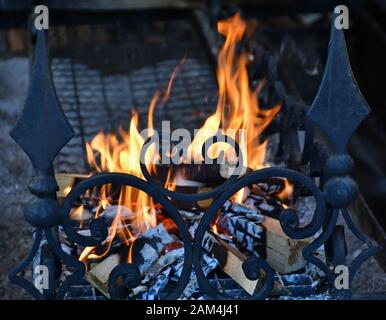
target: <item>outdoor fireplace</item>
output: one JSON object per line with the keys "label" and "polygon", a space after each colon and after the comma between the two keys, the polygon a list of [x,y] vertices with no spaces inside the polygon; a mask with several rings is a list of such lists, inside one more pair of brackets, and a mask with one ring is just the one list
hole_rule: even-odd
{"label": "outdoor fireplace", "polygon": [[[346,152],[349,139],[368,113],[369,109],[357,86],[350,67],[343,30],[332,25],[328,59],[320,89],[306,115],[305,106],[294,102],[288,94],[276,71],[275,59],[262,51],[255,54],[268,58],[259,66],[267,70],[268,78],[251,89],[247,70],[249,55],[237,52],[237,42],[242,40],[246,26],[238,14],[218,25],[225,38],[225,43],[219,53],[217,75],[219,94],[216,112],[208,118],[189,146],[187,156],[202,162],[192,164],[180,155],[178,164],[152,164],[148,159],[155,159],[153,133],[153,117],[173,93],[173,84],[185,62],[178,62],[164,91],[156,92],[149,106],[148,127],[151,134],[145,140],[139,133],[139,113],[133,113],[128,131],[121,130],[120,136],[102,133],[90,133],[92,140],[82,137],[88,156],[87,166],[93,168],[91,176],[85,169],[79,174],[55,173],[53,165],[57,155],[75,134],[61,107],[51,77],[44,31],[32,31],[35,45],[29,90],[24,110],[11,135],[27,154],[37,173],[28,187],[35,198],[25,209],[25,218],[35,229],[33,248],[27,258],[10,273],[10,280],[26,289],[36,298],[70,298],[77,289],[98,291],[105,297],[115,299],[192,299],[215,298],[262,299],[276,297],[309,297],[321,295],[325,298],[350,298],[350,290],[346,285],[345,274],[351,282],[362,263],[377,252],[378,246],[362,234],[353,222],[348,209],[358,196],[358,186],[349,176],[354,162]],[[49,286],[38,288],[18,274],[31,262],[49,269]],[[350,264],[346,260],[344,228],[348,228],[367,246]],[[241,129],[247,132],[246,141],[224,131],[217,135],[219,129]],[[323,134],[324,144],[315,141],[316,126]],[[219,144],[224,148],[208,157],[207,151]],[[264,162],[265,152],[273,159],[270,165]],[[161,153],[173,157],[174,151],[161,149]],[[338,217],[344,218],[345,226],[338,224]],[[202,160],[217,158],[210,165]],[[282,154],[281,160],[275,159],[276,154]],[[271,138],[276,133],[276,141]]]}

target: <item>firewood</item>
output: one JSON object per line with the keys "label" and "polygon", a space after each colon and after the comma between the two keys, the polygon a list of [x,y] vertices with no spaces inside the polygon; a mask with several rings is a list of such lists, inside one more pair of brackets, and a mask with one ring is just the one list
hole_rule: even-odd
{"label": "firewood", "polygon": [[242,263],[248,258],[237,250],[228,244],[220,238],[214,235],[215,239],[216,239],[213,244],[213,250],[214,256],[218,261],[222,270],[230,277],[234,280],[245,290],[251,295],[253,294],[257,286],[258,280],[253,281],[246,278],[242,269]]}
{"label": "firewood", "polygon": [[28,35],[26,30],[20,29],[10,29],[7,34],[8,38],[8,42],[9,50],[12,51],[27,51],[28,47]]}
{"label": "firewood", "polygon": [[262,221],[264,220],[264,216],[260,215],[256,209],[249,208],[236,203],[224,208],[226,211],[220,214],[220,215],[216,221],[216,225],[219,232],[229,236],[233,237],[239,247],[249,252],[255,253],[262,255],[265,250],[265,238],[264,229],[262,226]]}
{"label": "firewood", "polygon": [[187,164],[155,165],[155,175],[158,180],[164,182],[169,178],[172,177],[172,181],[176,178],[176,183],[181,186],[189,184],[185,182],[190,180],[192,186],[192,181],[195,181],[194,185],[205,185],[214,187],[224,182],[225,179],[221,177],[220,172],[220,166],[216,164]]}
{"label": "firewood", "polygon": [[114,254],[109,256],[101,262],[92,267],[85,275],[86,280],[101,292],[105,297],[110,298],[108,287],[108,282],[109,276],[113,269],[121,262],[121,258],[119,254]]}
{"label": "firewood", "polygon": [[183,248],[179,248],[170,251],[161,256],[147,271],[145,277],[143,281],[145,283],[151,280],[159,275],[164,268],[172,264],[179,259],[183,259],[184,255],[184,250]]}
{"label": "firewood", "polygon": [[59,189],[57,192],[57,197],[60,198],[65,198],[74,186],[78,181],[86,179],[89,175],[81,174],[61,173],[55,173],[55,178],[59,187]]}
{"label": "firewood", "polygon": [[[197,203],[200,208],[205,209],[210,208],[208,207],[212,204],[213,200],[212,198],[208,199],[207,199],[199,201]],[[213,191],[213,188],[209,187],[200,187],[197,193],[204,193],[208,192]]]}
{"label": "firewood", "polygon": [[305,261],[302,254],[303,248],[311,242],[311,239],[295,240],[287,236],[283,231],[279,221],[270,217],[266,217],[262,224],[266,231],[267,261],[276,271],[282,274],[287,274],[299,270],[305,266]]}
{"label": "firewood", "polygon": [[239,248],[254,254],[265,257],[267,261],[273,269],[280,273],[285,274],[299,270],[305,266],[305,261],[302,255],[302,250],[310,241],[310,239],[298,240],[291,239],[284,233],[278,220],[270,217],[265,217],[256,213],[253,209],[244,208],[241,211],[242,205],[234,204],[230,208],[238,208],[239,214],[234,213],[236,209],[225,209],[229,211],[221,213],[216,223],[218,231],[234,238]]}
{"label": "firewood", "polygon": [[[235,172],[237,172],[239,176],[241,176],[246,175],[244,174],[254,171],[248,167],[242,166],[242,168],[237,168],[235,164],[232,164],[228,162],[225,163],[220,165],[220,170],[219,172],[221,177],[225,179],[229,179]],[[238,169],[237,171],[234,170]]]}
{"label": "firewood", "polygon": [[93,215],[90,211],[86,209],[82,206],[78,206],[80,207],[75,207],[71,208],[70,213],[70,219],[76,221],[83,221],[91,219],[93,216]]}
{"label": "firewood", "polygon": [[[163,282],[158,279],[159,275],[163,273],[165,269],[179,259],[183,260],[184,252],[180,245],[171,246],[171,244],[176,241],[175,237],[171,236],[165,229],[162,223],[155,227],[146,231],[141,235],[131,244],[132,248],[132,262],[137,265],[143,278],[141,282],[140,288],[134,288],[133,293],[139,294],[140,292],[145,291],[144,286],[151,288],[152,294],[155,294],[157,288],[162,289]],[[110,274],[115,267],[123,261],[127,261],[127,254],[122,254],[122,252],[127,253],[127,250],[120,250],[120,252],[110,254],[106,259],[92,264],[90,270],[85,274],[85,279],[107,297],[110,298],[108,291],[108,280]],[[124,244],[120,244],[122,249],[126,248]],[[150,283],[154,278],[156,283]],[[169,251],[165,252],[168,247]]]}
{"label": "firewood", "polygon": [[[259,279],[255,280],[251,280],[246,277],[242,268],[243,263],[248,257],[242,253],[222,239],[218,235],[211,233],[213,237],[213,250],[214,256],[218,261],[222,270],[231,278],[241,286],[248,294],[253,295],[255,291],[259,285]],[[272,295],[288,294],[288,291],[280,282],[276,281],[274,283],[274,288],[272,292]],[[264,279],[264,273],[262,273],[261,278]]]}

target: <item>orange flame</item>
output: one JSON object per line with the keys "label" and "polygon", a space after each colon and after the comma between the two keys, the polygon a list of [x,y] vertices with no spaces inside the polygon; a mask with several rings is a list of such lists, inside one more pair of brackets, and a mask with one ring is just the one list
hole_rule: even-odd
{"label": "orange flame", "polygon": [[[239,142],[240,148],[243,155],[243,165],[252,169],[263,168],[267,141],[261,143],[259,139],[260,135],[273,119],[280,109],[280,104],[269,110],[263,110],[259,109],[258,95],[264,84],[264,80],[253,91],[250,87],[247,68],[248,62],[248,57],[247,53],[236,54],[236,43],[241,40],[247,29],[246,23],[241,18],[239,13],[231,18],[218,23],[218,31],[225,36],[225,42],[219,53],[217,70],[218,92],[218,100],[216,112],[208,118],[195,136],[188,150],[189,161],[200,159],[202,146],[208,137],[215,135],[220,128],[227,135]],[[113,134],[98,133],[86,147],[89,164],[99,172],[105,171],[127,173],[143,178],[140,168],[140,150],[145,141],[138,131],[138,114],[134,110],[128,132],[119,129],[119,138]],[[141,232],[157,225],[154,203],[151,198],[145,193],[131,187],[122,187],[118,203],[129,209],[132,214],[131,221],[137,232]],[[129,244],[135,240],[135,236],[125,227],[124,219],[119,211],[109,229],[108,251],[115,236],[119,236],[123,242]],[[148,129],[154,130],[153,117],[154,111],[159,101],[161,105],[165,104],[171,93],[173,82],[183,61],[176,66],[171,77],[166,91],[162,98],[161,90],[155,93],[149,105],[148,121]],[[103,210],[111,201],[108,197],[112,187],[106,186],[101,194],[100,206]],[[155,157],[155,146],[151,145],[147,153],[146,162],[151,170]],[[228,160],[232,159],[233,150],[230,145],[222,144],[221,149]],[[93,256],[93,248],[86,248],[80,257],[80,261],[87,261],[87,257]],[[244,189],[234,196],[234,201],[240,201],[246,196]],[[220,148],[219,144],[212,148],[211,157],[217,156]],[[165,186],[174,185],[169,175]],[[95,152],[99,158],[95,158]]]}
{"label": "orange flame", "polygon": [[290,198],[293,193],[294,187],[287,179],[284,179],[284,187],[276,196],[282,201],[283,201]]}
{"label": "orange flame", "polygon": [[[119,127],[119,137],[113,134],[99,132],[90,143],[86,143],[86,148],[88,163],[98,172],[114,172],[131,174],[144,179],[140,167],[140,151],[145,141],[139,132],[138,125],[138,113],[133,110],[128,132]],[[106,249],[103,254],[97,255],[93,253],[95,247],[86,247],[78,259],[86,264],[87,259],[99,259],[105,257],[111,247],[113,239],[118,236],[122,242],[128,245],[136,240],[139,234],[156,226],[156,210],[152,198],[144,192],[135,188],[123,186],[120,191],[117,209],[117,213],[109,230]],[[99,205],[96,215],[96,218],[108,205],[112,204],[111,186],[105,185],[101,187]],[[149,105],[148,124],[150,134],[154,128],[153,117],[155,108],[162,95],[160,91],[156,91]],[[177,65],[172,74],[166,91],[160,104],[165,104],[171,93],[172,88],[172,84],[181,66],[182,62]],[[152,165],[156,156],[155,150],[155,146],[151,144],[145,158],[149,171],[153,169]],[[127,217],[123,216],[121,211],[125,206],[130,212],[130,223],[133,227],[135,235],[127,228]],[[169,173],[164,186],[172,190],[174,187],[174,183]],[[131,260],[131,253],[127,259]]]}
{"label": "orange flame", "polygon": [[[247,67],[248,63],[248,54],[244,52],[237,56],[236,53],[236,43],[241,40],[245,33],[247,28],[246,24],[241,18],[239,12],[230,19],[218,22],[218,31],[225,36],[225,42],[218,55],[217,78],[219,91],[218,94],[218,102],[216,112],[208,118],[196,136],[191,146],[191,150],[189,154],[197,157],[200,153],[201,148],[207,137],[213,135],[221,128],[224,133],[239,142],[240,148],[243,155],[243,167],[248,167],[255,170],[263,167],[266,153],[267,141],[260,143],[259,136],[269,124],[280,110],[281,106],[277,105],[269,110],[261,110],[259,106],[258,95],[264,84],[264,80],[253,90],[250,89]],[[234,201],[241,202],[246,195],[246,189],[241,189],[233,198]],[[233,150],[231,146],[226,145],[224,150],[229,159],[231,159]],[[218,155],[218,148],[214,150]],[[234,134],[239,134],[242,132],[238,137]]]}
{"label": "orange flame", "polygon": [[[275,106],[269,110],[263,110],[259,109],[258,95],[264,84],[264,81],[252,91],[250,88],[247,68],[248,62],[248,54],[244,52],[237,56],[236,53],[236,43],[241,40],[245,33],[247,28],[246,24],[241,18],[239,12],[230,19],[218,22],[218,31],[225,36],[225,42],[219,53],[217,71],[218,91],[218,102],[216,112],[208,118],[197,134],[191,146],[192,150],[190,154],[194,153],[196,155],[200,153],[203,144],[209,135],[213,135],[221,128],[223,133],[238,141],[244,158],[243,165],[252,169],[263,168],[267,141],[260,143],[259,138],[260,135],[273,119],[280,109],[280,105]],[[226,151],[230,157],[231,146],[228,146]],[[241,136],[234,136],[242,132]]]}

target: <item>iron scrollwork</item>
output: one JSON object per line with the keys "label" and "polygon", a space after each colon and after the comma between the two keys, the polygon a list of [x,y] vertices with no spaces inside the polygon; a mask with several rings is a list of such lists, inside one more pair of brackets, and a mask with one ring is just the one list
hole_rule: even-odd
{"label": "iron scrollwork", "polygon": [[[63,251],[55,236],[56,229],[61,226],[70,240],[82,246],[93,246],[101,243],[107,236],[107,228],[102,221],[94,220],[91,226],[91,236],[83,236],[74,231],[69,220],[70,209],[75,200],[87,190],[106,184],[113,184],[132,187],[143,191],[163,206],[178,226],[184,246],[184,265],[182,274],[177,285],[165,298],[170,299],[177,299],[188,283],[193,267],[201,288],[212,298],[228,298],[210,285],[201,268],[202,240],[215,214],[223,205],[227,199],[245,186],[274,177],[286,178],[303,186],[315,199],[316,209],[310,222],[304,226],[300,226],[297,213],[293,209],[284,210],[280,217],[280,222],[285,233],[292,238],[301,239],[317,235],[316,239],[303,249],[303,255],[306,261],[314,264],[324,272],[333,286],[336,276],[330,266],[315,257],[312,253],[328,241],[332,241],[335,251],[333,265],[345,263],[345,253],[339,236],[340,232],[335,232],[339,214],[341,214],[356,237],[368,245],[368,249],[362,252],[349,266],[351,280],[362,263],[376,252],[377,247],[361,233],[353,223],[347,208],[358,196],[358,188],[354,181],[348,176],[353,166],[352,160],[346,153],[347,142],[361,121],[365,118],[369,111],[352,74],[346,50],[343,30],[339,30],[332,26],[328,60],[322,84],[315,100],[308,113],[308,117],[320,127],[332,147],[332,152],[325,165],[321,180],[326,182],[319,186],[310,177],[293,170],[272,167],[258,170],[241,177],[234,175],[222,185],[210,192],[201,194],[185,194],[172,192],[164,188],[150,175],[145,165],[141,164],[144,180],[128,174],[113,173],[94,175],[77,184],[68,195],[61,207],[56,198],[57,185],[54,177],[53,160],[61,149],[74,135],[73,130],[66,119],[56,95],[49,68],[44,31],[37,31],[35,49],[29,90],[23,113],[12,131],[11,135],[29,157],[37,174],[30,184],[30,191],[37,197],[25,207],[25,218],[36,229],[32,248],[28,256],[9,275],[10,280],[30,292],[35,299],[48,298],[31,283],[18,275],[33,260],[44,237],[52,253],[65,264],[69,265],[76,271],[57,288],[54,288],[56,298],[63,298],[70,286],[80,280],[85,272],[85,265]],[[178,209],[172,204],[171,199],[177,199],[183,201],[200,200],[214,198],[210,207],[205,211],[192,244],[186,225]],[[264,299],[272,292],[275,272],[263,258],[253,257],[243,264],[243,271],[248,279],[258,279],[264,273],[264,283],[251,299]],[[138,270],[135,265],[125,263],[117,267],[110,276],[109,289],[112,298],[122,298],[122,292],[138,284],[139,279]],[[123,278],[124,287],[116,285],[119,277]],[[234,144],[237,153],[242,156],[237,144]],[[146,154],[146,146],[140,152]],[[313,150],[308,146],[305,150]]]}

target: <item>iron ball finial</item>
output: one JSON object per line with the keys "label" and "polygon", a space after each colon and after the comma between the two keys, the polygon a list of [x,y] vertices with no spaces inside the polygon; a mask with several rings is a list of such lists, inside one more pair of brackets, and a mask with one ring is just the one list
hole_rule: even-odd
{"label": "iron ball finial", "polygon": [[355,201],[359,194],[359,190],[358,186],[353,179],[347,176],[337,176],[339,177],[334,177],[328,180],[324,186],[323,190],[324,190],[326,201],[330,204],[335,208],[344,208],[348,207],[351,203]]}
{"label": "iron ball finial", "polygon": [[24,211],[24,215],[26,219],[32,226],[36,228],[47,229],[52,227],[56,225],[59,221],[61,213],[61,208],[57,201],[53,198],[35,198],[25,207]]}

